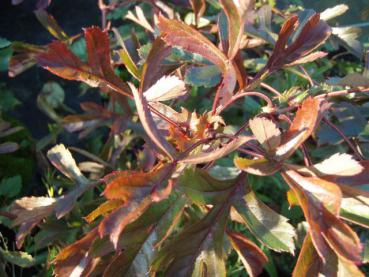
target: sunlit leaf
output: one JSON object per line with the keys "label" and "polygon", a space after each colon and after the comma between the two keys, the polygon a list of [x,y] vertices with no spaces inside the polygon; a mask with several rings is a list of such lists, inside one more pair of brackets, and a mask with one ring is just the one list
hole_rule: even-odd
{"label": "sunlit leaf", "polygon": [[248,228],[258,240],[268,247],[278,252],[284,251],[294,253],[295,247],[294,243],[295,231],[292,225],[288,224],[288,219],[280,215],[271,209],[258,199],[253,191],[250,191],[240,200],[234,204],[234,206]]}
{"label": "sunlit leaf", "polygon": [[156,82],[156,83],[143,93],[145,97],[148,102],[157,101],[165,101],[177,98],[186,94],[187,93],[184,82],[175,76],[163,76],[163,77]]}
{"label": "sunlit leaf", "polygon": [[251,130],[259,142],[269,153],[273,151],[280,145],[281,139],[281,133],[277,126],[274,122],[263,117],[256,117],[248,122]]}
{"label": "sunlit leaf", "polygon": [[320,104],[321,102],[317,99],[309,97],[302,103],[301,107],[297,112],[295,117],[288,131],[284,135],[282,139],[281,145],[277,148],[276,155],[279,160],[282,160],[287,158],[296,151],[296,150],[313,132],[317,126],[318,122],[320,118]]}

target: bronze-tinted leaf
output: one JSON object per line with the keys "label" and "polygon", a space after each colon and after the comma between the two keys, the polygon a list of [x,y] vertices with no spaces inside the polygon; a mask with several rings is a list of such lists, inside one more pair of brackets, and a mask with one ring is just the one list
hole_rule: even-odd
{"label": "bronze-tinted leaf", "polygon": [[281,133],[276,124],[272,121],[264,117],[256,117],[249,121],[249,125],[252,132],[255,136],[259,143],[270,153],[272,152],[280,145],[281,141]]}
{"label": "bronze-tinted leaf", "polygon": [[177,276],[182,277],[195,275],[196,276],[226,276],[225,267],[223,245],[225,226],[229,211],[229,204],[223,205],[217,205],[212,208],[205,217],[191,226],[185,229],[175,237],[165,246],[160,250],[153,261],[152,268],[152,272],[164,271],[164,276]]}
{"label": "bronze-tinted leaf", "polygon": [[[345,259],[354,263],[360,263],[361,259],[361,248],[360,241],[355,232],[346,224],[341,221],[336,210],[339,205],[330,203],[330,210],[326,209],[326,204],[322,202],[326,199],[334,199],[333,193],[328,192],[328,187],[323,184],[320,188],[315,188],[307,184],[309,181],[304,181],[305,185],[300,186],[301,179],[297,173],[289,170],[281,174],[293,190],[304,213],[306,219],[309,225],[309,232],[316,250],[323,261],[328,257],[330,251],[333,250],[336,254]],[[341,202],[340,201],[340,196],[335,197]]]}
{"label": "bronze-tinted leaf", "polygon": [[317,126],[319,122],[320,116],[320,100],[310,97],[303,101],[300,109],[298,110],[294,119],[288,131],[284,135],[281,144],[276,151],[276,158],[279,160],[283,160],[287,158],[292,155],[295,151],[313,132]]}
{"label": "bronze-tinted leaf", "polygon": [[250,159],[238,157],[234,159],[234,163],[237,168],[244,171],[254,175],[263,176],[273,175],[275,173],[280,169],[282,165],[273,161],[271,161],[265,158],[260,158]]}
{"label": "bronze-tinted leaf", "polygon": [[154,120],[151,113],[147,102],[143,94],[138,92],[133,85],[131,87],[136,105],[138,115],[145,131],[156,147],[164,153],[171,159],[173,160],[176,155],[176,151],[174,148],[159,131],[155,124]]}
{"label": "bronze-tinted leaf", "polygon": [[40,65],[46,69],[59,76],[66,79],[82,81],[93,87],[102,86],[107,86],[116,91],[125,95],[129,95],[129,88],[119,77],[115,75],[110,62],[110,49],[108,34],[95,27],[85,29],[85,35],[88,57],[88,63],[83,62],[69,50],[63,42],[56,41],[48,45],[46,52],[38,55],[37,60]]}
{"label": "bronze-tinted leaf", "polygon": [[242,18],[239,10],[235,4],[233,0],[221,0],[220,2],[227,17],[228,35],[228,49],[222,49],[228,51],[228,57],[232,60],[236,55],[240,47],[241,38],[244,31],[244,27]]}
{"label": "bronze-tinted leaf", "polygon": [[267,257],[260,248],[240,233],[234,232],[227,232],[227,234],[230,239],[231,243],[233,247],[237,252],[248,274],[252,277],[258,276],[263,270],[263,266],[267,263],[268,259]]}

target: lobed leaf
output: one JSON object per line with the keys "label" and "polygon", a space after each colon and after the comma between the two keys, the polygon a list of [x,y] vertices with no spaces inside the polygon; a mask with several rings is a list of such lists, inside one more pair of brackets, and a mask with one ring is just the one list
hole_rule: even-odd
{"label": "lobed leaf", "polygon": [[281,133],[276,124],[272,121],[263,117],[256,117],[249,121],[249,125],[252,132],[255,136],[259,143],[270,153],[272,152],[280,145],[281,141]]}

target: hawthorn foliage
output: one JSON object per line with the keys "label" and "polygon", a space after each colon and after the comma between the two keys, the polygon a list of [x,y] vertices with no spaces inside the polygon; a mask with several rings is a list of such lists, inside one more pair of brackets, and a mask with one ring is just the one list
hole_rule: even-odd
{"label": "hawthorn foliage", "polygon": [[[68,218],[73,210],[83,210],[86,223],[78,240],[62,249],[52,261],[55,276],[142,276],[149,273],[154,276],[226,276],[226,258],[234,249],[250,277],[259,275],[268,261],[265,249],[297,255],[297,231],[289,220],[264,203],[253,189],[250,176],[281,175],[289,188],[286,197],[290,206],[298,206],[302,210],[307,226],[292,276],[364,276],[358,267],[363,261],[363,245],[353,228],[353,224],[369,227],[369,193],[361,187],[369,182],[369,162],[363,159],[359,145],[348,138],[334,125],[329,115],[336,97],[351,95],[351,101],[362,100],[368,90],[362,82],[366,77],[362,75],[343,80],[337,86],[351,86],[338,91],[316,83],[305,71],[299,72],[316,88],[299,93],[280,93],[263,82],[271,75],[292,68],[302,69],[305,63],[319,62],[327,53],[315,50],[330,38],[332,29],[319,13],[282,14],[283,21],[277,37],[256,29],[254,19],[258,9],[251,0],[220,0],[216,20],[201,26],[207,2],[192,0],[193,18],[189,26],[168,6],[159,5],[157,1],[142,1],[151,4],[151,11],[146,15],[138,5],[128,18],[144,28],[151,42],[144,48],[134,33],[129,35],[130,47],[116,29],[105,23],[104,28],[90,27],[84,29],[87,58],[83,61],[69,47],[80,36],[68,37],[46,11],[38,10],[38,15],[58,40],[42,46],[13,43],[14,54],[10,62],[10,73],[13,77],[35,63],[63,79],[80,81],[99,89],[109,97],[109,106],[104,106],[89,102],[80,104],[85,114],[65,116],[60,122],[69,132],[79,132],[82,139],[98,127],[106,126],[110,128],[109,138],[101,158],[93,158],[104,165],[98,173],[92,170],[89,179],[80,169],[68,149],[63,145],[54,146],[47,154],[48,159],[75,186],[58,197],[25,197],[15,201],[8,211],[14,216],[13,225],[18,226],[17,245],[20,249],[26,237],[48,217]],[[316,147],[316,131],[325,123],[340,134],[349,146],[349,153],[334,153],[319,160],[311,160],[309,152]],[[229,131],[224,113],[238,107],[239,99],[257,99],[266,104],[259,113],[250,118],[239,129]],[[199,113],[178,107],[199,83],[209,87],[209,95],[196,95],[199,99],[208,97],[211,101],[206,111]],[[116,170],[125,145],[144,142],[143,154],[131,168]],[[267,62],[256,73],[248,72],[244,66],[245,54],[254,51],[268,56]],[[217,161],[235,153],[233,174],[218,171]],[[82,200],[90,192],[102,192],[97,200],[85,207]],[[100,1],[100,7],[104,13],[130,1],[122,1],[108,5]],[[130,76],[127,80],[118,75],[116,69],[123,67]],[[240,232],[239,225],[244,226],[249,232]],[[117,143],[112,143],[116,136],[123,138]],[[279,188],[269,187],[271,193]]]}

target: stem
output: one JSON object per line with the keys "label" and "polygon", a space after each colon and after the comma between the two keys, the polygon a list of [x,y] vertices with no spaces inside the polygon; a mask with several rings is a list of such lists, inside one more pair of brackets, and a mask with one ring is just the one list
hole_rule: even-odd
{"label": "stem", "polygon": [[352,150],[357,158],[360,160],[363,160],[363,158],[359,152],[346,135],[335,125],[331,122],[325,117],[322,118],[323,122],[325,123],[338,133],[344,140]]}
{"label": "stem", "polygon": [[218,113],[219,114],[223,112],[229,106],[240,98],[248,96],[256,96],[262,99],[267,102],[267,105],[269,109],[271,109],[273,108],[273,104],[270,98],[264,94],[259,92],[249,92],[241,91],[233,96],[221,109]]}
{"label": "stem", "polygon": [[319,99],[330,97],[341,96],[352,93],[357,92],[365,93],[369,93],[369,88],[364,89],[352,88],[351,89],[347,89],[338,91],[331,92],[329,93],[321,94],[314,97]]}

